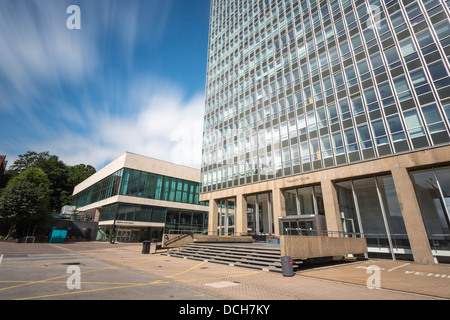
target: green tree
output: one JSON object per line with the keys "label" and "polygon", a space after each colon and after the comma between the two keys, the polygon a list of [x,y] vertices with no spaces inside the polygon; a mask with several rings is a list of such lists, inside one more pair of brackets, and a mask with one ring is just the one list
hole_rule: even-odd
{"label": "green tree", "polygon": [[9,171],[10,171],[16,174],[16,175],[32,167],[36,167],[38,162],[41,162],[46,160],[50,158],[49,152],[48,151],[39,153],[37,153],[33,151],[27,151],[27,153],[18,156],[18,157],[10,167]]}
{"label": "green tree", "polygon": [[47,176],[50,182],[49,206],[49,210],[53,212],[59,212],[62,207],[66,205],[70,205],[72,200],[72,195],[74,187],[96,172],[96,171],[92,166],[81,164],[73,166],[68,166],[55,155],[51,155],[48,151],[39,153],[32,151],[28,151],[27,153],[20,155],[10,168],[13,175],[17,175],[30,168],[39,168],[43,170]]}
{"label": "green tree", "polygon": [[48,210],[51,191],[50,188],[50,181],[45,173],[42,169],[33,167],[24,171],[9,181],[7,185],[0,194],[0,218],[6,223],[10,225],[7,237],[9,237],[16,228],[18,224],[25,224],[38,223],[46,219]]}
{"label": "green tree", "polygon": [[65,191],[61,193],[61,202],[67,205],[72,204],[72,194],[75,187],[82,182],[91,176],[96,173],[96,169],[89,165],[81,164],[76,165],[68,167],[67,182]]}
{"label": "green tree", "polygon": [[72,166],[68,168],[68,178],[67,182],[71,187],[75,187],[76,186],[91,176],[96,173],[96,169],[89,165],[81,164],[77,164],[79,165]]}
{"label": "green tree", "polygon": [[42,217],[45,210],[45,196],[42,192],[41,188],[33,183],[24,179],[17,179],[6,186],[0,193],[0,217],[4,222],[10,226],[6,238],[10,237],[19,223],[30,223],[33,221],[37,221]]}

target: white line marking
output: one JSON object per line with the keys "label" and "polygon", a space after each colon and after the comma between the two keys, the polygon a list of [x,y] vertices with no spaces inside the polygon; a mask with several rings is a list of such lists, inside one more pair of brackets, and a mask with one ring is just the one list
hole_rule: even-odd
{"label": "white line marking", "polygon": [[411,263],[407,263],[390,269],[386,272],[390,272],[396,269],[401,268],[410,264]]}

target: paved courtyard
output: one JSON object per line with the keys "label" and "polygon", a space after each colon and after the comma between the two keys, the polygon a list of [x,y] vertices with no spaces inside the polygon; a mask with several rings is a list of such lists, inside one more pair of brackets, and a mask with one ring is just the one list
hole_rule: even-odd
{"label": "paved courtyard", "polygon": [[293,300],[450,300],[450,265],[420,265],[405,261],[373,260],[323,266],[301,270],[293,277],[284,277],[278,273],[164,256],[159,254],[145,255],[141,253],[142,245],[136,244],[80,243],[76,244],[20,244],[0,243],[0,300],[184,300],[192,301],[233,300],[260,301]]}

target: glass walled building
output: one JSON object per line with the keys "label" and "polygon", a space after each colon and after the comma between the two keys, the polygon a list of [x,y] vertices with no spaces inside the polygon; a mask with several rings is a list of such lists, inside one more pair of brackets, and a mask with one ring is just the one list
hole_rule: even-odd
{"label": "glass walled building", "polygon": [[[211,10],[203,152],[201,200],[210,202],[209,233],[224,233],[225,228],[217,228],[223,219],[227,220],[228,234],[280,234],[291,230],[291,224],[298,227],[299,223],[284,217],[325,216],[328,231],[358,234],[367,238],[371,254],[386,254],[394,258],[410,258],[427,263],[443,261],[450,256],[450,194],[448,189],[450,164],[450,15],[449,2],[442,0],[357,0],[211,0]],[[225,201],[235,205],[232,220],[224,205]]]}
{"label": "glass walled building", "polygon": [[90,219],[98,221],[101,230],[108,238],[114,238],[120,242],[140,242],[144,240],[153,240],[160,241],[163,233],[183,232],[202,233],[207,227],[207,203],[199,201],[200,171],[190,168],[129,153],[126,153],[75,188],[73,196],[73,203],[82,219]]}

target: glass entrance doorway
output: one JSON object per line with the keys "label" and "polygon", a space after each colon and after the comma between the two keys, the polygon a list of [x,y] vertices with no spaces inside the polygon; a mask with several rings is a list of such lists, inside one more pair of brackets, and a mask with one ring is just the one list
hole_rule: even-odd
{"label": "glass entrance doorway", "polygon": [[326,224],[325,217],[321,215],[298,215],[294,216],[290,216],[280,217],[280,231],[282,235],[290,235],[313,236],[322,236],[327,235]]}
{"label": "glass entrance doorway", "polygon": [[230,236],[235,235],[235,198],[229,198],[225,199],[219,200],[218,207],[218,212],[219,216],[218,223],[218,229],[219,235]]}
{"label": "glass entrance doorway", "polygon": [[261,235],[266,234],[268,235],[273,234],[274,230],[273,214],[271,194],[269,191],[268,193],[264,193],[255,195],[247,196],[247,231],[249,235]]}

